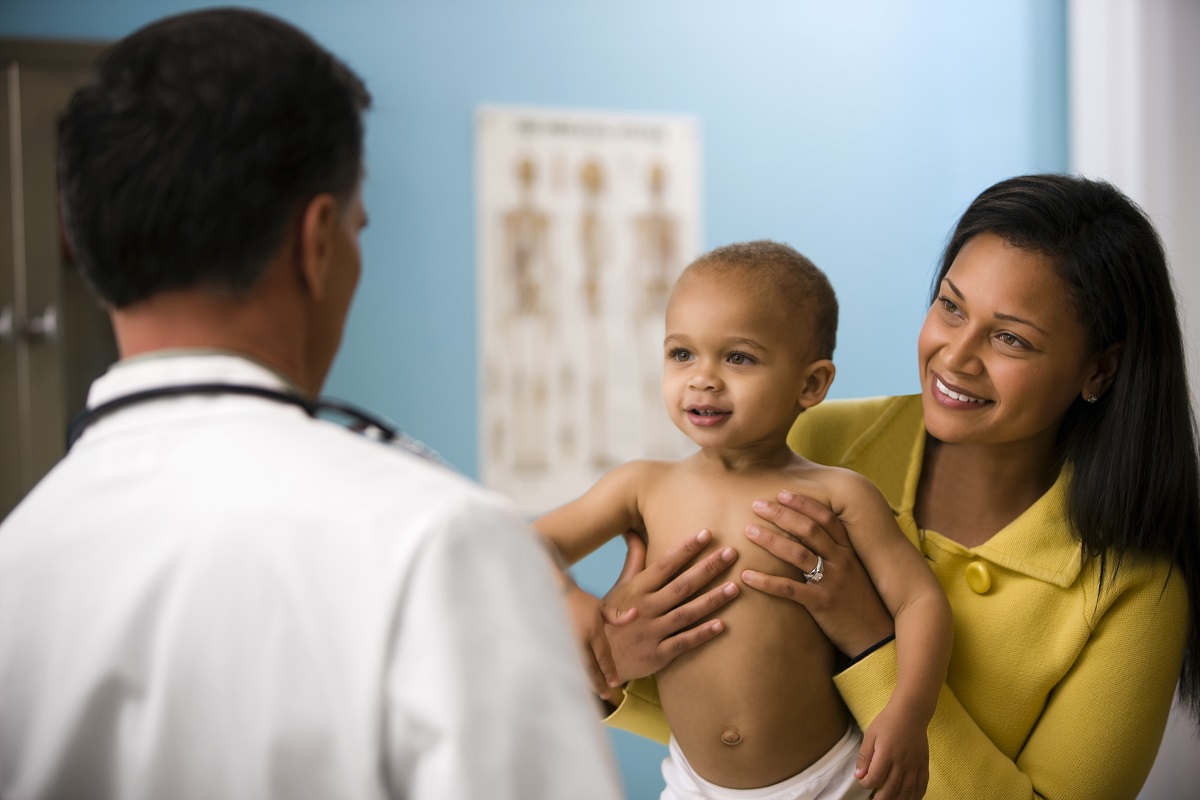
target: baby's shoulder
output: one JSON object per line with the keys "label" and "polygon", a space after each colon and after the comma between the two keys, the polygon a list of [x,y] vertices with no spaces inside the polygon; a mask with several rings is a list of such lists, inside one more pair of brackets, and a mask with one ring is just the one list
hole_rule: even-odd
{"label": "baby's shoulder", "polygon": [[639,493],[658,485],[679,472],[678,462],[658,459],[639,459],[624,463],[614,468],[602,478],[602,482],[619,484]]}
{"label": "baby's shoulder", "polygon": [[807,461],[793,468],[794,474],[801,480],[820,489],[828,499],[828,504],[836,510],[856,503],[867,502],[884,502],[880,491],[870,479],[860,473],[844,467],[830,466]]}
{"label": "baby's shoulder", "polygon": [[627,477],[643,478],[668,475],[680,468],[680,461],[644,458],[626,462],[613,469],[613,473],[619,473]]}

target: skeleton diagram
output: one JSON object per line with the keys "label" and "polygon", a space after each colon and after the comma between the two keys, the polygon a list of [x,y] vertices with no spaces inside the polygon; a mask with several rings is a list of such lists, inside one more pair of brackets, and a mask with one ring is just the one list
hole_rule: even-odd
{"label": "skeleton diagram", "polygon": [[608,352],[605,335],[603,279],[604,269],[609,253],[605,222],[597,207],[605,188],[605,173],[602,165],[596,160],[588,160],[581,166],[579,178],[583,191],[583,209],[580,221],[580,244],[582,252],[584,317],[587,376],[586,380],[587,416],[591,426],[589,453],[592,466],[602,469],[610,468],[615,462],[608,450],[609,435],[607,421]]}
{"label": "skeleton diagram", "polygon": [[[516,207],[502,215],[504,267],[509,273],[509,280],[502,283],[512,288],[504,303],[502,315],[503,340],[511,366],[507,387],[512,431],[511,442],[513,467],[525,471],[544,471],[548,464],[548,385],[551,362],[547,352],[554,326],[551,302],[553,266],[548,247],[550,228],[550,217],[535,205],[533,197],[537,173],[536,165],[528,158],[521,158],[515,167],[520,187],[520,199]],[[495,438],[503,442],[504,436],[498,433]]]}
{"label": "skeleton diagram", "polygon": [[[667,209],[665,200],[666,170],[660,163],[651,163],[647,184],[649,203],[646,211],[634,217],[634,256],[633,273],[637,290],[634,317],[635,332],[637,339],[638,378],[646,409],[661,406],[662,343],[664,336],[664,317],[668,296],[674,279],[680,271],[677,220]],[[646,415],[643,426],[643,442],[647,457],[671,457],[676,455],[677,444],[673,429],[662,423],[662,415]]]}

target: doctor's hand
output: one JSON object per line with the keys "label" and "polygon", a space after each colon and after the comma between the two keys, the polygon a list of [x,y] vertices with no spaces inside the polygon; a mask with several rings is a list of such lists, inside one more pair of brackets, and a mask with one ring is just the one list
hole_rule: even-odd
{"label": "doctor's hand", "polygon": [[[695,560],[711,540],[711,532],[702,529],[647,567],[645,542],[636,533],[628,532],[623,535],[628,549],[624,567],[616,583],[604,598],[604,603],[624,621],[619,625],[607,625],[606,634],[619,678],[622,682],[656,673],[678,656],[704,644],[724,630],[723,621],[714,618],[696,625],[738,595],[738,586],[729,581],[697,595],[737,558],[736,550],[726,547]],[[623,614],[633,614],[632,619],[626,619]]]}
{"label": "doctor's hand", "polygon": [[811,498],[783,490],[775,502],[757,501],[752,505],[755,513],[789,535],[780,535],[765,525],[749,525],[745,532],[749,539],[784,561],[807,573],[815,570],[820,556],[822,569],[820,580],[806,582],[750,570],[741,573],[744,583],[753,589],[797,602],[804,606],[827,637],[846,656],[854,658],[895,632],[894,622],[852,546],[844,525],[832,510]]}
{"label": "doctor's hand", "polygon": [[621,684],[606,635],[606,625],[619,626],[629,623],[637,616],[637,609],[618,611],[582,589],[572,582],[566,590],[566,601],[573,628],[582,646],[585,671],[594,691],[604,701],[611,697],[612,689]]}

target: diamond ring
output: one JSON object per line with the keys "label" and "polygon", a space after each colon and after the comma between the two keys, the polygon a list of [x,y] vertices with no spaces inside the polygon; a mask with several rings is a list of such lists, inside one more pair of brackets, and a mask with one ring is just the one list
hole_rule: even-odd
{"label": "diamond ring", "polygon": [[804,573],[804,576],[807,582],[812,583],[817,583],[821,581],[823,577],[823,560],[818,554],[817,559],[817,564],[812,570]]}

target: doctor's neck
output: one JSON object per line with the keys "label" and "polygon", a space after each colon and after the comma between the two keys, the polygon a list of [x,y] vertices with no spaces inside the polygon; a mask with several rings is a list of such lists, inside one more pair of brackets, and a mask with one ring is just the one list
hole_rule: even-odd
{"label": "doctor's neck", "polygon": [[311,355],[320,349],[309,342],[312,334],[301,309],[285,294],[259,285],[249,296],[236,298],[204,290],[191,289],[161,293],[126,307],[109,311],[120,354],[125,358],[171,349],[220,349],[245,354],[280,372],[304,392],[314,396],[319,393],[330,365]]}

